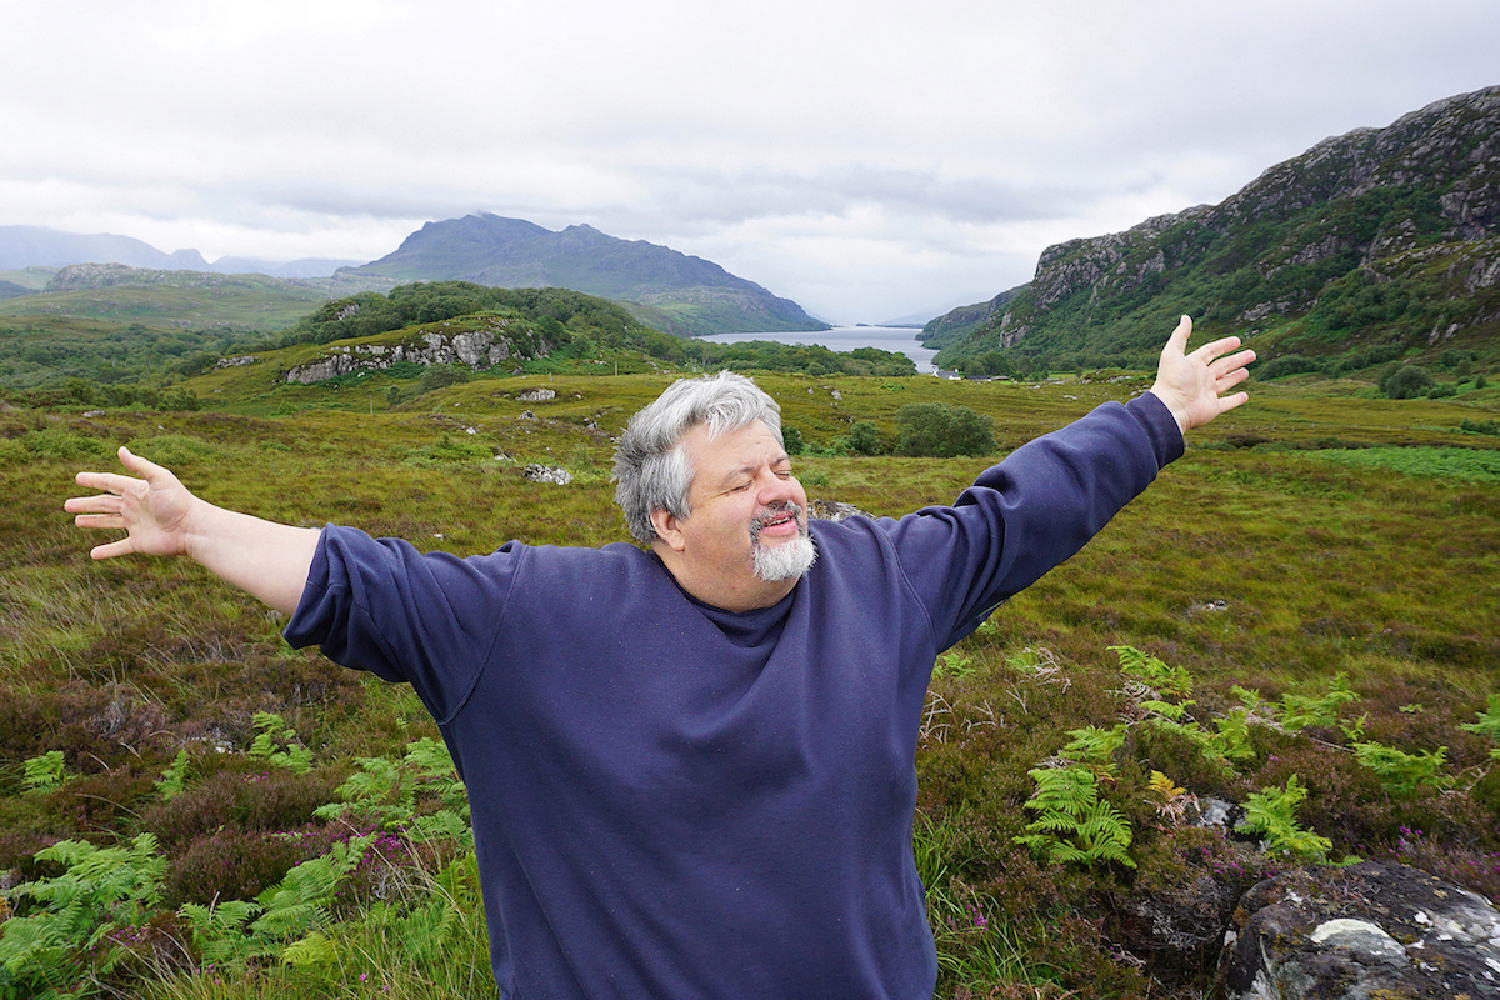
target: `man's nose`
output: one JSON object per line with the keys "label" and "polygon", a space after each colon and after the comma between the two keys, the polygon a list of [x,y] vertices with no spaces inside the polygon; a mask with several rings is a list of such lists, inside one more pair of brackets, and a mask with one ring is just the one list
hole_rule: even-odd
{"label": "man's nose", "polygon": [[783,478],[772,473],[766,473],[762,478],[759,490],[758,499],[762,506],[783,501],[792,500],[795,494],[793,481],[787,478]]}

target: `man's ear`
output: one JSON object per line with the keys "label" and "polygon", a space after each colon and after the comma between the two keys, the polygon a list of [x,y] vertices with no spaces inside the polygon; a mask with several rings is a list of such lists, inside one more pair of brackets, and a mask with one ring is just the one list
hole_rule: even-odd
{"label": "man's ear", "polygon": [[685,548],[686,541],[680,526],[680,519],[663,508],[654,508],[651,513],[651,523],[659,541],[675,551],[680,552]]}

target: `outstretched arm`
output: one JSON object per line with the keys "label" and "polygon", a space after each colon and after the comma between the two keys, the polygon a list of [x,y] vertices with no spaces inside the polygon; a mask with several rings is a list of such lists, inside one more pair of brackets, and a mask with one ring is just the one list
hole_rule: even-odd
{"label": "outstretched arm", "polygon": [[1247,350],[1231,355],[1240,345],[1239,337],[1230,337],[1205,344],[1188,354],[1186,345],[1192,330],[1191,318],[1184,315],[1163,349],[1156,379],[1151,391],[1168,407],[1183,432],[1208,423],[1224,412],[1245,402],[1249,396],[1242,391],[1229,396],[1219,395],[1245,380],[1249,374],[1244,366],[1255,360],[1255,352]]}
{"label": "outstretched arm", "polygon": [[128,537],[92,548],[91,555],[97,560],[134,553],[154,555],[187,555],[226,581],[241,588],[276,609],[290,615],[297,607],[319,538],[320,530],[292,527],[219,508],[189,493],[171,472],[121,447],[118,455],[126,469],[142,478],[106,473],[80,472],[75,479],[79,485],[103,491],[100,495],[67,499],[63,509],[76,513],[75,523],[82,528],[126,529]]}

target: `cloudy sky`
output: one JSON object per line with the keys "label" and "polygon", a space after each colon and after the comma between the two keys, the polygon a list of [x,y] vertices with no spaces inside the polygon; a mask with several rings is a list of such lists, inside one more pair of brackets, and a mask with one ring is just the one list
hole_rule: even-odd
{"label": "cloudy sky", "polygon": [[1121,230],[1148,216],[1224,199],[1272,164],[1356,126],[1381,126],[1436,99],[1500,83],[1500,4],[1492,0],[924,0],[774,0],[726,5],[680,0],[424,0],[256,0],[252,3],[86,0],[67,5],[8,0],[0,36],[0,223],[136,236],[163,250],[195,248],[207,256],[376,258],[424,222],[486,210],[558,229],[580,223],[709,258],[834,322],[873,322],[978,301],[1030,278],[1040,250],[1059,240]]}

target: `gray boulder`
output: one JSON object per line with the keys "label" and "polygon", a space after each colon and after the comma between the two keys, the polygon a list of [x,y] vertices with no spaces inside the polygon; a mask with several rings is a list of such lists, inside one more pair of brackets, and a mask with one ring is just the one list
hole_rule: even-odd
{"label": "gray boulder", "polygon": [[1221,960],[1220,973],[1227,1000],[1290,1000],[1297,997],[1324,1000],[1366,1000],[1373,997],[1500,997],[1500,913],[1488,900],[1421,871],[1396,864],[1365,862],[1347,867],[1317,867],[1287,872],[1257,884],[1242,897],[1233,917],[1236,928]]}
{"label": "gray boulder", "polygon": [[531,463],[526,466],[522,473],[523,478],[530,481],[566,485],[572,482],[572,475],[565,468],[542,465],[538,463]]}
{"label": "gray boulder", "polygon": [[814,499],[809,502],[809,517],[816,519],[835,521],[840,521],[852,516],[873,517],[868,513],[846,502],[818,499]]}

